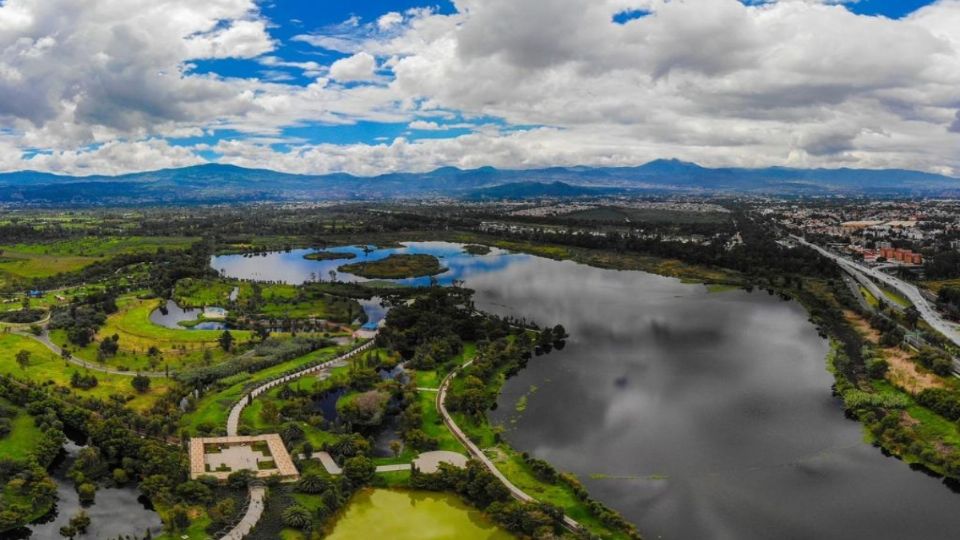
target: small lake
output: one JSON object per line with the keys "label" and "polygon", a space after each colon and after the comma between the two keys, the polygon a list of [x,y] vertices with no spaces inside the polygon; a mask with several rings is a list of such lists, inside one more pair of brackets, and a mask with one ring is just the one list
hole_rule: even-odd
{"label": "small lake", "polygon": [[[297,284],[318,280],[331,281],[330,271],[334,272],[336,280],[346,282],[363,282],[372,280],[337,270],[341,265],[380,260],[395,254],[429,254],[438,258],[447,271],[434,277],[441,284],[448,285],[457,280],[464,280],[474,275],[492,272],[502,269],[514,259],[528,257],[524,255],[508,254],[493,247],[489,255],[475,256],[465,253],[460,245],[443,242],[404,242],[403,247],[377,248],[352,246],[323,249],[297,249],[286,252],[274,252],[263,254],[224,255],[212,257],[210,266],[227,277]],[[317,260],[306,260],[303,256],[317,251],[349,254],[341,259]],[[430,284],[431,277],[419,277],[389,281],[404,285],[423,286]]]}
{"label": "small lake", "polygon": [[183,330],[187,329],[206,330],[222,330],[226,328],[226,323],[215,321],[204,321],[189,327],[185,327],[178,323],[182,322],[195,321],[203,313],[203,309],[193,308],[182,309],[174,300],[167,300],[162,309],[155,309],[150,315],[150,321],[155,324],[169,328]]}
{"label": "small lake", "polygon": [[136,487],[102,487],[97,490],[94,505],[87,507],[81,506],[74,484],[66,475],[82,446],[68,440],[64,447],[64,454],[55,464],[51,474],[57,485],[57,494],[58,500],[53,511],[38,522],[16,530],[0,534],[1,540],[63,540],[59,532],[60,527],[67,525],[71,517],[83,509],[91,519],[91,524],[86,534],[77,538],[101,539],[116,538],[122,535],[143,537],[148,531],[154,536],[162,532],[162,523],[157,513],[152,510],[147,500],[140,495]]}
{"label": "small lake", "polygon": [[381,489],[365,489],[354,495],[326,538],[330,540],[353,540],[362,538],[400,540],[510,540],[514,537],[496,526],[481,512],[463,503],[457,495],[419,491],[405,491]]}
{"label": "small lake", "polygon": [[[508,427],[503,436],[514,446],[578,476],[596,498],[623,513],[648,538],[684,539],[954,539],[960,530],[960,497],[939,480],[917,471],[864,442],[861,425],[845,418],[840,402],[831,395],[832,376],[824,368],[828,343],[818,336],[802,306],[759,291],[710,293],[702,286],[640,272],[604,270],[573,263],[498,251],[472,259],[455,244],[407,244],[407,249],[445,253],[444,265],[475,291],[478,308],[548,324],[562,323],[572,335],[563,350],[533,359],[522,373],[508,381],[491,419]],[[302,255],[276,254],[272,257],[245,258],[241,277],[270,274],[270,279],[300,283]],[[526,410],[518,414],[515,403],[525,396]],[[278,268],[281,260],[290,260],[295,269]]]}

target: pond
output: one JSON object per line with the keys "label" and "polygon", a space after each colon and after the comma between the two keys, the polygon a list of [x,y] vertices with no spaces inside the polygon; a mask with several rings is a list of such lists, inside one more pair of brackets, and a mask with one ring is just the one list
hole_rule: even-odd
{"label": "pond", "polygon": [[[574,263],[495,251],[471,264],[456,244],[419,245],[417,249],[437,249],[458,261],[458,278],[475,291],[478,308],[549,324],[562,323],[572,335],[564,349],[532,360],[524,371],[508,381],[491,419],[510,427],[503,436],[515,447],[578,475],[595,498],[622,512],[648,538],[719,538],[723,539],[832,538],[955,538],[960,526],[960,498],[939,480],[920,473],[864,442],[861,425],[845,418],[840,402],[831,395],[832,376],[825,369],[827,342],[818,336],[802,306],[762,292],[729,291],[710,294],[704,286],[640,272],[604,270]],[[244,268],[248,272],[275,272],[276,263]],[[526,411],[517,414],[515,403],[526,396]]]}
{"label": "pond", "polygon": [[342,515],[334,525],[328,540],[352,540],[362,538],[402,540],[446,540],[454,538],[461,540],[508,540],[514,538],[490,522],[486,516],[464,503],[455,495],[429,492],[378,489],[361,491],[352,498]]}
{"label": "pond", "polygon": [[148,533],[155,536],[162,531],[162,524],[158,515],[135,487],[102,487],[97,490],[94,505],[85,508],[81,506],[73,482],[67,477],[67,473],[78,453],[83,447],[68,440],[64,447],[64,452],[55,464],[50,474],[57,483],[58,502],[52,512],[35,523],[7,533],[0,533],[0,540],[62,540],[59,530],[62,526],[67,525],[71,517],[82,509],[86,511],[91,519],[91,524],[86,534],[79,537],[95,539],[116,538],[121,535],[142,536]]}
{"label": "pond", "polygon": [[225,323],[216,321],[203,321],[190,326],[184,326],[178,323],[183,322],[196,321],[200,315],[204,313],[204,310],[195,308],[181,308],[174,300],[167,300],[165,305],[160,308],[155,309],[150,315],[150,321],[155,324],[169,328],[183,330],[187,329],[208,330],[222,330],[226,328]]}

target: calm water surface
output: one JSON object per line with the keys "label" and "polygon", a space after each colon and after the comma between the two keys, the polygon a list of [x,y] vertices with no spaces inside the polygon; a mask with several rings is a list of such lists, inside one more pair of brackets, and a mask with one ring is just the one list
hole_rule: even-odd
{"label": "calm water surface", "polygon": [[[434,277],[440,284],[449,285],[455,280],[463,280],[475,275],[499,271],[516,260],[529,258],[525,255],[509,255],[504,251],[495,249],[486,256],[473,256],[465,253],[460,245],[442,242],[409,242],[398,248],[373,249],[356,246],[330,248],[324,250],[298,249],[287,252],[274,252],[261,255],[228,255],[211,257],[211,266],[229,277],[298,284],[318,279],[328,282],[331,278],[330,272],[334,271],[336,280],[346,282],[364,282],[370,279],[337,270],[341,265],[379,260],[394,254],[428,254],[436,256],[447,271]],[[321,261],[304,259],[303,256],[316,251],[340,252],[355,254],[355,259],[334,259]],[[424,286],[430,283],[430,276],[391,281],[406,285]]]}
{"label": "calm water surface", "polygon": [[0,540],[63,540],[59,532],[60,527],[67,525],[71,517],[83,509],[91,519],[91,524],[86,534],[76,538],[105,539],[126,535],[142,537],[148,533],[156,536],[163,530],[160,518],[149,506],[135,487],[102,487],[96,491],[95,503],[88,507],[81,506],[73,481],[67,477],[67,473],[81,447],[69,440],[64,447],[65,456],[57,462],[51,474],[57,485],[57,503],[53,512],[36,523],[7,533],[0,533]]}
{"label": "calm water surface", "polygon": [[515,537],[496,527],[482,512],[466,505],[454,495],[431,492],[378,489],[374,490],[362,490],[353,497],[327,537],[331,540],[379,539],[386,540],[510,540]]}
{"label": "calm water surface", "polygon": [[[486,256],[470,257],[451,244],[410,244],[409,249],[441,251],[451,272],[476,291],[480,309],[532,319],[545,324],[564,323],[571,335],[564,350],[533,359],[526,370],[508,381],[491,419],[510,427],[504,435],[513,445],[581,477],[593,496],[625,514],[647,538],[690,539],[851,539],[957,538],[960,533],[960,497],[939,481],[914,470],[863,442],[861,426],[845,418],[839,402],[831,396],[832,377],[825,370],[826,341],[819,337],[801,306],[761,292],[730,291],[710,294],[705,287],[639,272],[619,272],[498,251]],[[261,257],[245,260],[244,272],[288,275],[293,283],[303,270],[281,270]],[[519,415],[514,407],[520,396],[527,396],[527,409]]]}
{"label": "calm water surface", "polygon": [[182,330],[186,329],[205,330],[222,330],[226,328],[225,323],[216,321],[204,321],[196,324],[191,327],[184,327],[177,323],[184,321],[195,321],[203,313],[203,309],[193,308],[182,309],[174,300],[167,300],[165,307],[166,313],[162,310],[158,308],[151,312],[150,319],[152,323],[169,328]]}

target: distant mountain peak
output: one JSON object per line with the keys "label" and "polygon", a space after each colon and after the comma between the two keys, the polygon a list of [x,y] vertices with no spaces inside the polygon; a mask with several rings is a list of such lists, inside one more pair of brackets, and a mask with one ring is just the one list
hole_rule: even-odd
{"label": "distant mountain peak", "polygon": [[579,197],[613,193],[698,195],[707,193],[793,196],[856,195],[960,197],[960,179],[924,172],[894,169],[879,170],[857,169],[802,169],[783,167],[756,168],[709,168],[677,159],[658,159],[636,167],[599,167],[577,166],[519,170],[499,169],[489,166],[465,170],[455,167],[444,167],[425,173],[397,172],[371,177],[361,177],[343,173],[317,175],[284,173],[265,169],[250,169],[224,163],[205,163],[182,168],[111,176],[63,176],[40,172],[24,171],[0,174],[0,204],[77,205],[209,203],[260,201],[338,200],[443,197],[527,198],[542,197]]}

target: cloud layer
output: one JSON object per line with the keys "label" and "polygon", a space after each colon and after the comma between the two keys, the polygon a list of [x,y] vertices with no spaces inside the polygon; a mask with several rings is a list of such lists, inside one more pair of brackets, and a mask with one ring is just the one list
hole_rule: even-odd
{"label": "cloud layer", "polygon": [[[679,157],[708,165],[905,167],[960,174],[960,0],[940,0],[900,20],[855,15],[841,5],[809,0],[787,0],[747,5],[735,0],[456,0],[452,15],[426,9],[386,13],[370,22],[354,19],[294,37],[290,42],[316,53],[315,61],[286,60],[269,22],[252,0],[130,0],[126,1],[6,0],[0,10],[0,168],[116,173],[198,163],[208,158],[235,164],[311,173],[342,171],[368,175],[397,170],[427,170],[443,165],[517,167],[588,164],[631,165],[662,157]],[[409,131],[397,138],[336,144],[303,136],[303,127],[335,125],[346,131],[368,124],[408,125]],[[197,62],[231,59],[259,66],[246,77],[196,71]],[[645,15],[619,24],[613,16],[633,9]],[[291,71],[308,80],[306,84],[289,82]]]}

